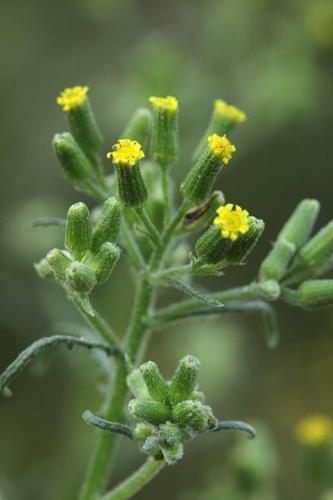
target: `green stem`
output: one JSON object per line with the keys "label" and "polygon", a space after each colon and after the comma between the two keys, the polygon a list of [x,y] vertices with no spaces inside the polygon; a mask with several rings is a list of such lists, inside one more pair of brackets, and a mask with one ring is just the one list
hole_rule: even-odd
{"label": "green stem", "polygon": [[130,229],[128,226],[127,221],[123,220],[120,231],[120,236],[126,250],[131,260],[133,267],[138,271],[142,270],[146,266],[144,258],[138,245],[132,234]]}
{"label": "green stem", "polygon": [[148,234],[155,246],[156,245],[160,242],[159,241],[160,237],[155,226],[151,220],[146,210],[142,207],[139,207],[135,209],[137,216],[138,219],[146,229],[148,232]]}
{"label": "green stem", "polygon": [[[102,433],[98,433],[98,439],[97,444],[89,465],[86,477],[81,489],[80,500],[98,500],[100,497],[100,492],[104,489],[111,463],[112,458],[116,450],[119,438],[116,434]],[[105,419],[113,421],[122,422],[124,418],[124,409],[127,393],[126,376],[127,374],[126,367],[118,362],[114,376],[114,381],[111,387],[109,398],[106,405],[107,407],[105,414]]]}
{"label": "green stem", "polygon": [[162,190],[164,201],[165,210],[164,214],[165,218],[165,222],[166,222],[170,219],[171,213],[171,193],[170,186],[169,169],[167,165],[162,165],[160,170],[161,172],[161,176]]}
{"label": "green stem", "polygon": [[136,493],[138,492],[156,476],[161,470],[165,465],[164,460],[157,460],[153,458],[149,458],[142,466],[127,479],[112,491],[102,497],[102,500],[126,500],[132,497]]}

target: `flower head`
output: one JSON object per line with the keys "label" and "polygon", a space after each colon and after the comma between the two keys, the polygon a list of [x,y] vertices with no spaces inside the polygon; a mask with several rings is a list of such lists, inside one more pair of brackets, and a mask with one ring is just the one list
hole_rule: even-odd
{"label": "flower head", "polygon": [[176,98],[172,96],[163,97],[159,97],[151,96],[149,99],[149,101],[152,105],[154,109],[162,111],[166,111],[171,113],[175,113],[178,109],[178,102]]}
{"label": "flower head", "polygon": [[236,107],[228,104],[224,101],[220,99],[216,99],[214,104],[214,108],[217,114],[218,114],[223,117],[227,118],[233,122],[244,122],[247,118],[245,113],[240,110]]}
{"label": "flower head", "polygon": [[295,429],[296,437],[300,443],[306,446],[316,446],[324,443],[328,441],[331,437],[333,433],[333,420],[325,415],[319,414],[317,415],[311,415],[304,418],[298,423]]}
{"label": "flower head", "polygon": [[234,242],[239,236],[247,233],[249,229],[249,215],[248,211],[244,210],[239,206],[229,203],[224,206],[219,207],[217,211],[217,217],[213,220],[214,224],[220,228],[223,238],[228,238]]}
{"label": "flower head", "polygon": [[213,134],[208,137],[208,141],[209,147],[213,154],[221,160],[225,165],[229,162],[231,158],[233,153],[236,151],[236,147],[228,140],[226,136],[220,136],[216,134]]}
{"label": "flower head", "polygon": [[57,98],[57,103],[62,107],[65,112],[67,112],[73,109],[82,105],[86,100],[86,96],[89,90],[88,86],[76,86],[64,89],[61,93]]}
{"label": "flower head", "polygon": [[139,142],[128,139],[119,139],[118,143],[113,146],[113,151],[106,154],[108,159],[112,158],[114,164],[118,166],[130,167],[134,167],[140,159],[144,158],[144,153]]}

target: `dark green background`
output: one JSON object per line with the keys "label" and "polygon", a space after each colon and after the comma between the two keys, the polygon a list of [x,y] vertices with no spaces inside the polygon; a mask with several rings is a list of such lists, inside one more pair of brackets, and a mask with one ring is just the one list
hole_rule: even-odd
{"label": "dark green background", "polygon": [[[172,172],[179,181],[189,167],[190,155],[205,128],[214,98],[221,97],[247,111],[248,121],[240,127],[235,139],[238,152],[218,182],[230,201],[238,203],[266,221],[265,235],[246,267],[230,269],[224,277],[207,283],[214,290],[251,281],[280,226],[302,197],[316,197],[322,202],[320,225],[332,218],[332,39],[333,19],[319,14],[327,2],[256,0],[113,1],[101,0],[14,0],[1,3],[0,95],[1,207],[1,298],[0,369],[4,368],[17,352],[37,338],[49,333],[54,322],[80,321],[58,288],[37,278],[32,265],[51,248],[62,243],[61,230],[28,230],[29,221],[40,216],[64,216],[69,205],[83,198],[62,177],[51,148],[52,135],[66,128],[64,117],[54,100],[63,87],[78,84],[89,85],[91,100],[105,138],[106,150],[111,146],[135,107],[145,105],[150,95],[176,95],[180,102],[181,159]],[[191,352],[203,361],[202,385],[218,416],[263,422],[271,433],[278,453],[277,498],[313,500],[303,482],[301,450],[293,438],[293,425],[304,415],[315,412],[333,413],[331,382],[333,374],[332,309],[309,314],[280,304],[278,310],[282,335],[280,346],[273,352],[266,348],[259,319],[230,317],[212,321],[205,319],[164,331],[154,336],[147,356],[157,361],[169,377],[180,356]],[[81,422],[80,415],[87,408],[97,411],[101,396],[96,391],[97,370],[90,354],[78,350],[70,353],[61,348],[14,383],[15,398],[0,401],[0,500],[73,500],[84,471],[95,433]],[[188,490],[203,491],[211,467],[215,467],[216,476],[223,472],[235,439],[230,434],[204,436],[187,446],[184,461],[162,473],[137,499],[182,499]],[[132,278],[122,260],[110,282],[94,294],[94,302],[121,332],[124,328],[132,297]],[[126,446],[116,467],[118,479],[142,460],[132,445]],[[212,498],[202,492],[198,498]]]}

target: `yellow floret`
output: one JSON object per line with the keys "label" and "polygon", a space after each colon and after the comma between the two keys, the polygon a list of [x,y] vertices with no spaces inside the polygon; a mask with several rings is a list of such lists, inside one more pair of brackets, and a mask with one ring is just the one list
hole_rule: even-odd
{"label": "yellow floret", "polygon": [[234,241],[241,235],[243,235],[247,233],[249,229],[249,214],[247,210],[243,210],[240,206],[229,203],[224,206],[219,207],[217,210],[217,217],[213,220],[214,224],[220,228],[223,238],[228,238]]}
{"label": "yellow floret", "polygon": [[228,163],[232,157],[232,154],[236,151],[236,147],[228,140],[226,136],[220,136],[216,134],[213,134],[208,137],[208,143],[210,148],[214,155],[218,157],[224,164]]}
{"label": "yellow floret", "polygon": [[296,436],[298,441],[302,444],[306,446],[316,446],[324,443],[328,441],[333,435],[333,419],[329,418],[327,415],[311,415],[306,417],[300,421],[297,425],[295,429]]}
{"label": "yellow floret", "polygon": [[227,104],[226,102],[220,99],[216,99],[214,104],[214,108],[217,113],[223,117],[225,117],[229,119],[234,122],[244,122],[247,118],[245,113],[236,107],[232,105]]}
{"label": "yellow floret", "polygon": [[178,102],[176,98],[172,96],[163,97],[159,97],[151,96],[149,99],[149,101],[155,109],[172,113],[176,112],[178,109]]}
{"label": "yellow floret", "polygon": [[82,105],[86,100],[86,96],[89,90],[88,86],[76,86],[64,89],[61,93],[57,98],[57,103],[62,107],[65,112],[67,112],[77,107]]}
{"label": "yellow floret", "polygon": [[137,164],[140,159],[144,158],[144,153],[141,148],[141,144],[139,142],[128,139],[119,139],[118,143],[113,146],[113,151],[106,154],[108,159],[112,158],[114,164],[120,166],[133,167]]}

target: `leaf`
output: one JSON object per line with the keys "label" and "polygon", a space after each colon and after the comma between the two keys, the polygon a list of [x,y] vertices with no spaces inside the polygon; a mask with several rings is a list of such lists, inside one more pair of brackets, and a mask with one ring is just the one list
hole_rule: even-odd
{"label": "leaf", "polygon": [[164,282],[164,286],[168,286],[174,288],[183,292],[184,294],[196,299],[206,305],[216,308],[221,308],[225,306],[222,302],[208,294],[204,293],[188,284],[174,278],[170,278]]}

